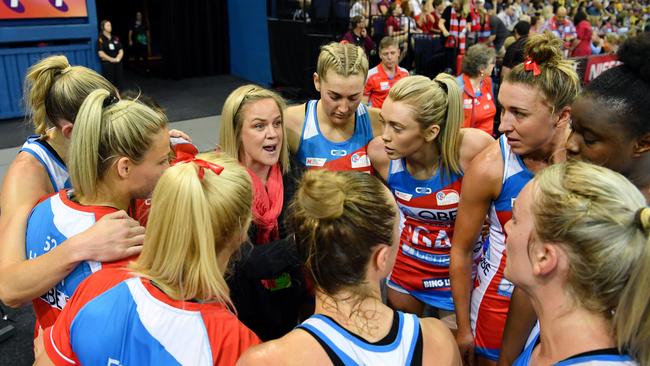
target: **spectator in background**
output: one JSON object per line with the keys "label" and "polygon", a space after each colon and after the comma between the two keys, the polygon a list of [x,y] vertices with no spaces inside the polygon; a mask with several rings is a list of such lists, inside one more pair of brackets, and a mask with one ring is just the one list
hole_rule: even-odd
{"label": "spectator in background", "polygon": [[390,89],[398,80],[409,75],[406,69],[399,67],[398,62],[400,54],[399,44],[394,38],[388,37],[384,37],[379,44],[379,56],[381,61],[379,65],[369,70],[364,90],[363,102],[373,107],[381,108],[385,99],[388,94]]}
{"label": "spectator in background", "polygon": [[[495,15],[491,15],[483,9],[479,7],[479,12],[481,16],[480,21],[481,27],[479,33],[478,41],[488,46],[493,47],[498,55],[503,55],[505,51],[503,46],[506,39],[510,34],[510,33],[499,17]],[[478,0],[476,4],[480,4],[485,0]]]}
{"label": "spectator in background", "polygon": [[409,7],[412,11],[413,13],[412,17],[417,17],[421,15],[422,11],[421,1],[419,0],[408,0]]}
{"label": "spectator in background", "polygon": [[102,20],[100,24],[100,34],[98,40],[98,55],[101,61],[101,72],[103,76],[119,89],[122,87],[123,71],[122,59],[124,54],[122,44],[118,37],[112,34],[112,23],[108,20]]}
{"label": "spectator in background", "polygon": [[456,70],[456,59],[458,54],[464,54],[465,50],[467,32],[469,31],[472,23],[471,6],[469,0],[453,0],[450,5],[446,7],[442,14],[439,24],[439,28],[444,38],[445,63],[444,67],[450,70]]}
{"label": "spectator in background", "polygon": [[462,127],[466,128],[468,127],[480,129],[493,136],[494,117],[496,114],[496,107],[493,94],[491,76],[495,64],[496,54],[494,50],[483,44],[477,44],[470,47],[464,57],[462,63],[462,74],[457,77],[458,84],[463,91],[464,119]]}
{"label": "spectator in background", "polygon": [[508,4],[509,5],[505,5],[504,9],[500,12],[498,13],[498,17],[503,23],[508,30],[508,31],[512,31],[518,19],[518,16],[516,16],[515,11],[512,5]]}
{"label": "spectator in background", "polygon": [[407,40],[408,36],[407,29],[403,28],[401,23],[400,18],[402,14],[402,7],[396,3],[392,3],[389,8],[388,15],[385,25],[385,34],[395,39],[399,45],[399,47],[401,50],[400,57],[400,61],[404,58],[407,52],[408,48]]}
{"label": "spectator in background", "polygon": [[573,41],[572,48],[571,57],[585,57],[592,54],[592,49],[591,42],[592,44],[593,31],[591,25],[587,19],[587,14],[583,9],[579,9],[574,18],[574,23],[576,26],[576,37]]}
{"label": "spectator in background", "polygon": [[440,32],[439,27],[438,29],[439,14],[436,13],[436,7],[441,6],[443,0],[427,0],[424,5],[421,14],[415,18],[417,23],[418,28],[422,30],[423,33],[430,34],[439,34]]}
{"label": "spectator in background", "polygon": [[368,0],[356,0],[352,5],[350,9],[349,16],[351,18],[358,16],[368,17],[369,15],[369,5]]}
{"label": "spectator in background", "polygon": [[135,15],[135,20],[129,32],[128,36],[129,46],[133,54],[135,64],[137,69],[141,71],[149,72],[148,60],[151,48],[150,43],[150,34],[147,22],[143,20],[143,15],[139,10]]}
{"label": "spectator in background", "polygon": [[379,15],[387,16],[389,11],[389,8],[391,4],[391,1],[387,0],[379,0],[377,4]]}
{"label": "spectator in background", "polygon": [[[401,6],[403,15],[401,18],[402,25],[402,29],[408,30],[408,33],[419,33],[423,32],[418,28],[418,25],[415,19],[416,16],[414,11],[411,7],[411,3],[404,1],[398,5]],[[421,15],[421,10],[420,13]]]}
{"label": "spectator in background", "polygon": [[531,18],[531,22],[530,23],[531,25],[529,33],[532,34],[536,34],[541,33],[541,29],[542,29],[545,23],[545,20],[543,16],[539,15],[536,15]]}
{"label": "spectator in background", "polygon": [[541,33],[548,31],[552,32],[555,36],[562,40],[564,44],[564,48],[569,48],[572,42],[576,37],[576,30],[574,25],[572,21],[567,16],[567,10],[564,6],[560,6],[557,10],[556,14],[547,21],[542,28],[540,32]]}
{"label": "spectator in background", "polygon": [[514,32],[515,42],[507,48],[503,61],[501,74],[504,79],[513,67],[524,61],[524,47],[529,35],[531,27],[530,23],[523,21],[519,21],[514,28]]}
{"label": "spectator in background", "polygon": [[370,60],[370,55],[374,53],[375,44],[367,32],[367,19],[362,16],[358,15],[351,19],[350,24],[351,29],[344,35],[342,40],[360,47],[363,48],[366,53],[366,55]]}

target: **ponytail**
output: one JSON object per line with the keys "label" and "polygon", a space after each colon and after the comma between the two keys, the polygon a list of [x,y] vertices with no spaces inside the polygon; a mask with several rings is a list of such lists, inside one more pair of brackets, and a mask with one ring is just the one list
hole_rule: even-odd
{"label": "ponytail", "polygon": [[47,57],[34,65],[28,70],[25,80],[25,102],[36,134],[43,135],[49,128],[58,126],[60,120],[73,122],[82,103],[88,94],[95,89],[103,89],[116,94],[116,88],[104,78],[92,70],[81,66],[71,66],[65,56],[60,55]]}
{"label": "ponytail", "polygon": [[457,173],[461,173],[460,158],[460,127],[464,119],[463,100],[462,93],[456,79],[447,73],[442,73],[437,75],[434,80],[442,85],[447,94],[447,105],[446,122],[441,125],[440,137],[435,141],[438,143],[443,166],[446,174]]}
{"label": "ponytail", "polygon": [[615,312],[614,323],[619,349],[627,352],[642,366],[650,365],[650,294],[645,290],[650,282],[650,240],[649,236],[650,228],[650,208],[645,207],[638,210],[633,224],[643,237],[641,253],[622,292],[620,302]]}
{"label": "ponytail", "polygon": [[81,106],[78,113],[73,131],[68,164],[72,185],[79,196],[94,197],[97,191],[97,184],[104,176],[118,158],[126,157],[135,163],[139,163],[152,144],[154,136],[167,126],[167,120],[166,116],[137,101],[118,100],[116,96],[103,89],[99,89],[90,93]]}

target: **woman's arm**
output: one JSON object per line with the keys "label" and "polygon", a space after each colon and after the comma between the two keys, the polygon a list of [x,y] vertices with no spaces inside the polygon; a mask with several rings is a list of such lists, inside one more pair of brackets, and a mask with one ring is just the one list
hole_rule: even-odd
{"label": "woman's arm", "polygon": [[451,250],[450,277],[458,327],[456,338],[462,357],[469,364],[473,358],[474,346],[474,338],[471,330],[470,319],[470,303],[473,286],[472,275],[473,249],[482,227],[491,201],[499,194],[501,182],[500,176],[502,169],[495,162],[501,162],[499,143],[495,142],[479,154],[470,164],[469,168],[465,173],[462,184],[458,214],[455,224]]}
{"label": "woman's arm", "polygon": [[53,193],[47,174],[39,163],[27,153],[21,153],[12,164],[7,173],[0,198],[1,213],[0,218],[0,300],[9,306],[17,307],[44,293],[68,275],[81,260],[111,261],[138,254],[144,237],[144,229],[122,211],[104,217],[90,229],[65,241],[46,254],[30,260],[26,260],[25,240],[28,218],[32,209],[43,196]]}

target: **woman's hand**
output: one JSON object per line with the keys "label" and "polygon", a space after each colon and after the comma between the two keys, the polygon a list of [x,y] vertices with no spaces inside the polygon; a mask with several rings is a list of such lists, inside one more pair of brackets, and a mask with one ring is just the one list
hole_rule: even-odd
{"label": "woman's hand", "polygon": [[135,220],[128,216],[126,212],[122,210],[104,216],[90,228],[70,240],[76,240],[80,250],[86,253],[85,258],[100,262],[109,262],[137,255],[141,252],[144,239],[144,235],[145,229]]}

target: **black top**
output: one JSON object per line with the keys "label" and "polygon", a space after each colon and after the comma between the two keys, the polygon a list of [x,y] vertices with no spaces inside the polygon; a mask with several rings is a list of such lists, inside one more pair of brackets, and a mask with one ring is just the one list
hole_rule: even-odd
{"label": "black top", "polygon": [[131,38],[134,43],[139,44],[145,46],[148,44],[147,33],[147,29],[146,25],[142,22],[139,23],[135,22],[131,30],[132,32]]}
{"label": "black top", "polygon": [[98,49],[104,52],[110,57],[115,58],[123,47],[121,42],[117,36],[111,34],[111,39],[109,39],[102,33],[101,33],[98,40]]}
{"label": "black top", "polygon": [[528,38],[527,36],[518,39],[507,48],[503,61],[503,66],[512,69],[517,65],[523,62],[525,57],[524,48],[526,42]]}
{"label": "black top", "polygon": [[491,34],[496,36],[493,42],[496,51],[500,50],[504,43],[506,38],[510,35],[510,32],[504,24],[495,14],[490,17],[490,24]]}

